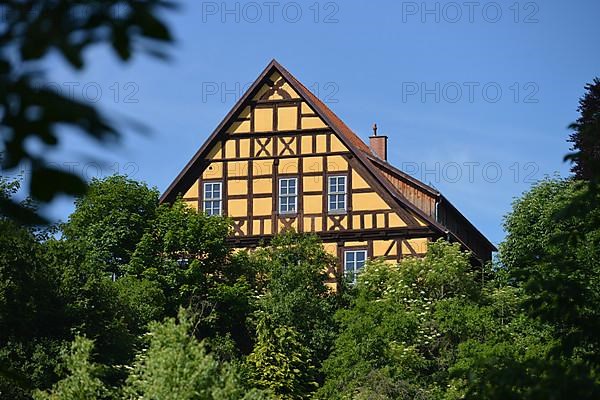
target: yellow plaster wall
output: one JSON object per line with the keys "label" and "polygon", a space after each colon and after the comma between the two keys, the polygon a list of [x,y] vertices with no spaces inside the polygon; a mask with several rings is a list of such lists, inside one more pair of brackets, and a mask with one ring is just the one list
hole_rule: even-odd
{"label": "yellow plaster wall", "polygon": [[[261,138],[256,140],[254,151],[255,151],[254,157],[272,157],[273,151],[273,145],[275,138],[272,138],[269,142],[269,140],[265,138]],[[262,149],[264,148],[271,156],[267,155],[267,153]]]}
{"label": "yellow plaster wall", "polygon": [[258,216],[268,216],[272,214],[272,198],[253,198],[253,215]]}
{"label": "yellow plaster wall", "polygon": [[[242,235],[248,235],[248,229],[247,222],[245,221],[243,221],[240,227],[240,231],[242,232]],[[238,236],[240,236],[239,233]]]}
{"label": "yellow plaster wall", "polygon": [[199,184],[197,180],[196,180],[189,190],[186,193],[183,197],[186,198],[196,198],[198,197],[199,189]]}
{"label": "yellow plaster wall", "polygon": [[316,214],[322,212],[322,195],[306,195],[303,197],[304,205],[304,214]]}
{"label": "yellow plaster wall", "polygon": [[330,254],[335,255],[337,255],[337,244],[335,243],[323,243],[323,246],[326,251]]}
{"label": "yellow plaster wall", "polygon": [[415,218],[420,226],[427,226],[427,223],[423,220],[415,216]]}
{"label": "yellow plaster wall", "polygon": [[281,77],[281,75],[277,72],[273,72],[269,77],[269,79],[273,82],[277,82]]}
{"label": "yellow plaster wall", "polygon": [[227,167],[228,177],[248,177],[248,170],[249,166],[247,161],[227,161]]}
{"label": "yellow plaster wall", "polygon": [[255,108],[255,131],[260,132],[268,132],[273,131],[273,108]]}
{"label": "yellow plaster wall", "polygon": [[301,154],[312,154],[312,143],[313,139],[312,136],[302,136],[301,139]]}
{"label": "yellow plaster wall", "polygon": [[282,89],[288,93],[290,95],[291,99],[299,99],[300,97],[296,91],[291,87],[287,81],[282,85]]}
{"label": "yellow plaster wall", "polygon": [[368,244],[368,242],[366,241],[349,241],[344,243],[344,247],[366,247]]}
{"label": "yellow plaster wall", "polygon": [[254,161],[253,164],[253,174],[254,176],[261,175],[272,175],[273,173],[273,160],[260,160],[258,161]]}
{"label": "yellow plaster wall", "polygon": [[296,155],[297,143],[297,138],[292,136],[281,136],[277,138],[278,144],[278,155],[289,156]]}
{"label": "yellow plaster wall", "polygon": [[344,157],[336,155],[337,156],[328,156],[327,159],[327,168],[328,172],[336,172],[347,171],[348,169],[348,163]]}
{"label": "yellow plaster wall", "polygon": [[245,133],[250,132],[250,122],[249,120],[251,116],[251,107],[248,106],[243,109],[237,117],[236,119],[243,119],[246,121],[236,121],[228,128],[227,133]]}
{"label": "yellow plaster wall", "polygon": [[222,144],[220,142],[216,144],[215,144],[211,150],[209,152],[207,156],[207,159],[214,160],[222,159],[222,155],[221,152],[222,148]]}
{"label": "yellow plaster wall", "polygon": [[322,172],[323,170],[323,162],[322,157],[307,157],[304,159],[303,166],[303,171],[304,173],[315,172]]}
{"label": "yellow plaster wall", "polygon": [[338,231],[342,229],[347,229],[348,218],[347,216],[343,216],[342,218],[341,216],[340,224],[341,228],[336,226],[337,227],[333,228],[335,224],[334,223],[331,219],[328,219],[327,228],[327,230],[331,230]]}
{"label": "yellow plaster wall", "polygon": [[221,162],[212,162],[214,163],[210,163],[208,167],[206,168],[202,174],[202,179],[207,180],[217,179],[221,179],[223,176],[223,163]]}
{"label": "yellow plaster wall", "polygon": [[407,223],[395,213],[391,213],[389,216],[389,223],[390,227],[403,227],[407,226]]}
{"label": "yellow plaster wall", "polygon": [[392,244],[392,247],[388,255],[389,256],[397,256],[397,246],[394,240],[373,240],[373,258],[385,256],[385,253]]}
{"label": "yellow plaster wall", "polygon": [[324,135],[316,135],[316,149],[317,153],[326,153],[327,151],[326,143],[327,139],[327,135],[322,134]]}
{"label": "yellow plaster wall", "polygon": [[323,187],[322,176],[306,176],[303,179],[304,192],[321,191],[322,193]]}
{"label": "yellow plaster wall", "polygon": [[352,184],[354,189],[366,189],[371,187],[369,185],[356,170],[352,170]]}
{"label": "yellow plaster wall", "polygon": [[298,108],[294,106],[295,107],[278,107],[278,121],[277,125],[278,130],[282,131],[287,130],[297,130],[297,122],[298,114],[297,112]]}
{"label": "yellow plaster wall", "polygon": [[[316,217],[304,217],[303,223],[304,231],[307,232],[317,232],[322,231],[322,222],[323,218],[319,216],[314,216]],[[314,227],[312,226],[312,222],[314,218]]]}
{"label": "yellow plaster wall", "polygon": [[301,113],[304,114],[313,114],[315,113],[306,102],[301,102]]}
{"label": "yellow plaster wall", "polygon": [[402,255],[407,256],[412,255],[411,246],[416,254],[422,254],[426,253],[428,245],[428,238],[416,238],[414,239],[410,239],[402,242]]}
{"label": "yellow plaster wall", "polygon": [[241,133],[249,133],[251,128],[251,124],[250,121],[238,121],[240,122],[235,122],[228,128],[227,132],[232,134]]}
{"label": "yellow plaster wall", "polygon": [[[286,227],[281,220],[278,220],[278,232],[283,232],[285,228],[286,229],[290,229]],[[298,228],[298,220],[297,218],[293,220],[291,224],[292,229],[296,230],[297,232]]]}
{"label": "yellow plaster wall", "polygon": [[302,117],[301,124],[301,128],[304,129],[326,128],[328,126],[318,117]]}
{"label": "yellow plaster wall", "polygon": [[272,192],[273,186],[272,179],[270,178],[261,178],[259,179],[255,179],[252,181],[253,189],[253,193],[258,194],[267,194]]}
{"label": "yellow plaster wall", "polygon": [[335,134],[331,134],[331,151],[334,152],[342,152],[349,151],[348,149]]}
{"label": "yellow plaster wall", "polygon": [[259,235],[261,234],[260,225],[260,221],[258,220],[253,220],[252,225],[253,223],[252,230],[252,234],[255,235]]}
{"label": "yellow plaster wall", "polygon": [[248,193],[248,181],[246,180],[231,180],[229,181],[228,182],[228,195],[247,195]]}
{"label": "yellow plaster wall", "polygon": [[291,158],[289,159],[281,159],[279,163],[278,170],[279,174],[298,174],[298,164],[299,160],[296,158]]}
{"label": "yellow plaster wall", "polygon": [[231,217],[242,217],[247,216],[247,203],[248,205],[247,199],[235,199],[233,200],[228,200],[228,215]]}
{"label": "yellow plaster wall", "polygon": [[[271,219],[264,219],[264,232],[263,234],[267,235],[272,233],[272,223]],[[254,220],[253,222],[253,226],[252,231],[254,235],[259,235],[261,234],[260,223],[262,223],[258,220]]]}
{"label": "yellow plaster wall", "polygon": [[353,193],[352,196],[352,200],[353,210],[356,211],[385,210],[390,209],[389,205],[376,193]]}
{"label": "yellow plaster wall", "polygon": [[239,139],[240,143],[240,157],[245,158],[251,157],[250,156],[250,139]]}
{"label": "yellow plaster wall", "polygon": [[[296,91],[290,86],[288,82],[283,79],[280,74],[276,73],[276,72],[269,76],[269,80],[273,82],[283,90],[289,95],[291,99],[299,99],[300,97]],[[270,90],[271,87],[266,84],[261,87],[257,93],[253,98],[253,100],[260,100],[266,92]],[[285,98],[279,94],[275,92],[269,96],[266,100],[280,100]]]}
{"label": "yellow plaster wall", "polygon": [[254,101],[260,100],[261,98],[270,88],[269,86],[265,84],[260,88],[253,98]]}
{"label": "yellow plaster wall", "polygon": [[229,140],[225,142],[225,158],[228,159],[235,159],[236,157],[236,151],[235,153],[236,148],[235,141],[233,140]]}

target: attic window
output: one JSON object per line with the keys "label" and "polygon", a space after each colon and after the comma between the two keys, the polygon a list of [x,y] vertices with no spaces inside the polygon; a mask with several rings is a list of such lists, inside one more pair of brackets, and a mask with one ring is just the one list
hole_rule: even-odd
{"label": "attic window", "polygon": [[217,215],[221,215],[222,211],[222,182],[204,182],[203,211],[209,216]]}

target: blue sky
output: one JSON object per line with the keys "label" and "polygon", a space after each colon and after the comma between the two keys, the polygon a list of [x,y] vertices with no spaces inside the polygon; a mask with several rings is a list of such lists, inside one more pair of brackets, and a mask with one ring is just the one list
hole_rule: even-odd
{"label": "blue sky", "polygon": [[[597,40],[600,35],[600,3],[594,0],[565,2],[561,0],[476,2],[331,1],[313,2],[209,2],[184,0],[181,10],[167,17],[177,41],[171,52],[171,61],[166,64],[140,55],[127,65],[115,61],[108,49],[96,48],[85,55],[90,66],[82,73],[72,72],[58,57],[49,60],[50,80],[66,91],[70,85],[77,97],[85,94],[119,123],[126,135],[120,144],[101,148],[95,143],[67,134],[60,151],[48,154],[52,159],[88,177],[103,177],[115,172],[127,173],[163,191],[238,99],[238,91],[254,80],[273,57],[311,88],[362,138],[367,141],[374,121],[389,138],[389,161],[439,189],[495,244],[503,240],[502,219],[513,201],[537,179],[558,173],[566,177],[569,167],[561,161],[568,149],[566,126],[577,117],[576,106],[585,84],[600,74],[600,54],[597,50]],[[73,208],[71,199],[61,199],[48,210],[56,219],[66,219]],[[148,136],[136,133],[126,122],[131,119],[143,123],[152,130]]]}

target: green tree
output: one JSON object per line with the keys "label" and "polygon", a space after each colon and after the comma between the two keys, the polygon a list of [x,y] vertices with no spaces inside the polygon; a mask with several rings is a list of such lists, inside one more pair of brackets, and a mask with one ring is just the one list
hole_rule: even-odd
{"label": "green tree", "polygon": [[[491,386],[499,391],[511,386],[526,394],[518,398],[564,398],[572,396],[583,399],[597,398],[600,394],[600,343],[597,333],[600,329],[600,235],[600,193],[589,185],[575,180],[546,180],[539,183],[517,200],[505,221],[506,237],[500,248],[500,257],[512,281],[522,289],[525,314],[550,327],[555,342],[548,356],[529,366],[529,373],[522,376],[522,380],[497,381]],[[540,376],[549,378],[532,380],[530,376]]]}
{"label": "green tree", "polygon": [[257,266],[244,251],[233,255],[226,241],[231,231],[230,220],[197,212],[178,200],[174,205],[162,205],[157,210],[156,217],[138,243],[125,273],[130,276],[156,283],[162,289],[166,301],[165,314],[173,317],[181,306],[192,309],[201,315],[196,334],[206,340],[221,359],[231,359],[250,352],[252,340],[246,321],[253,309],[257,280]]}
{"label": "green tree", "polygon": [[215,399],[262,399],[267,398],[266,394],[257,390],[247,388],[241,383],[239,373],[236,367],[230,364],[220,363],[207,353],[205,345],[197,340],[194,333],[195,320],[185,312],[179,311],[179,322],[171,318],[162,323],[152,323],[148,335],[149,342],[147,349],[139,353],[128,378],[124,393],[127,398],[138,399],[168,399],[189,400],[200,399],[204,400]]}
{"label": "green tree", "polygon": [[76,199],[75,210],[66,223],[61,225],[62,238],[58,239],[52,237],[43,243],[45,256],[44,261],[59,276],[55,287],[65,306],[66,325],[94,340],[102,362],[108,364],[128,362],[133,355],[138,336],[146,331],[147,325],[151,320],[162,319],[165,315],[165,297],[161,287],[151,280],[125,275],[124,267],[128,264],[137,245],[156,217],[158,202],[158,192],[144,184],[121,176],[113,176],[103,179],[93,179],[87,194]]}
{"label": "green tree", "polygon": [[48,387],[55,379],[54,369],[58,363],[56,359],[65,339],[70,333],[64,311],[64,304],[56,289],[58,278],[56,273],[43,262],[43,248],[31,232],[6,219],[0,219],[0,393],[7,398],[18,399],[27,398],[34,387]]}
{"label": "green tree", "polygon": [[580,112],[580,117],[568,127],[574,132],[570,135],[569,140],[572,144],[572,153],[565,158],[573,162],[572,171],[577,179],[598,182],[600,175],[600,79],[594,77],[593,81],[585,86],[586,93],[579,101],[578,111]]}
{"label": "green tree", "polygon": [[66,241],[76,243],[77,247],[77,252],[84,255],[83,263],[93,264],[95,269],[113,273],[118,276],[123,274],[122,267],[129,263],[132,254],[145,232],[149,229],[156,216],[159,193],[155,188],[151,189],[146,185],[123,176],[116,175],[103,179],[93,179],[85,196],[79,197],[75,203],[75,210],[70,216],[68,222],[61,227]]}
{"label": "green tree", "polygon": [[131,275],[159,283],[165,294],[169,311],[174,316],[180,306],[187,306],[205,299],[208,289],[220,282],[228,282],[227,266],[230,250],[226,243],[226,239],[230,231],[229,221],[220,217],[209,217],[190,208],[180,201],[172,205],[161,205],[157,210],[156,217],[138,242],[126,272]]}
{"label": "green tree", "polygon": [[[229,223],[226,219],[199,214],[179,202],[174,206],[157,207],[157,193],[143,184],[117,176],[93,182],[87,195],[77,200],[75,211],[68,222],[61,226],[64,235],[59,237],[22,228],[7,218],[0,218],[0,366],[0,392],[14,399],[29,399],[33,389],[48,390],[56,381],[55,369],[59,361],[58,355],[73,339],[76,333],[94,340],[97,352],[93,360],[107,366],[103,379],[110,386],[120,386],[127,375],[119,365],[128,365],[142,344],[149,322],[175,315],[179,305],[189,306],[195,311],[204,310],[193,332],[221,359],[233,359],[250,352],[253,342],[246,320],[253,310],[259,273],[246,252],[232,255],[225,241],[229,233]],[[18,183],[7,182],[0,187],[2,196],[9,198],[18,190]]]}
{"label": "green tree", "polygon": [[[32,231],[18,226],[6,218],[0,218],[0,343],[0,357],[1,363],[0,390],[15,399],[29,398],[32,388],[47,389],[56,379],[55,369],[60,350],[72,340],[75,333],[80,333],[94,340],[99,351],[98,360],[107,364],[128,363],[133,356],[141,334],[145,332],[149,321],[163,318],[165,299],[161,288],[154,282],[130,276],[114,281],[108,271],[113,270],[105,260],[115,260],[115,257],[99,257],[120,250],[136,240],[127,237],[140,237],[145,228],[135,226],[133,222],[142,220],[140,213],[152,214],[142,210],[153,210],[156,206],[156,192],[121,177],[113,177],[103,181],[94,181],[89,199],[80,199],[72,220],[66,228],[70,233],[57,240],[51,232]],[[4,198],[11,198],[18,188],[18,182],[4,182],[1,192]],[[108,371],[109,382],[116,383],[119,379],[119,371]],[[122,236],[102,233],[111,230],[112,220]],[[122,199],[123,207],[107,206],[118,198]],[[143,207],[135,207],[133,199],[140,200]],[[112,240],[95,240],[102,235]]]}
{"label": "green tree", "polygon": [[[134,353],[140,334],[146,331],[148,322],[164,317],[164,298],[161,288],[153,282],[132,277],[125,277],[115,281],[103,271],[94,270],[92,266],[59,260],[63,252],[54,248],[49,244],[48,256],[58,259],[49,266],[59,274],[56,290],[64,306],[64,326],[73,331],[84,335],[95,341],[99,356],[99,361],[106,364],[123,364],[129,362]],[[67,338],[72,339],[70,334]]]}
{"label": "green tree", "polygon": [[44,247],[39,243],[31,232],[18,226],[11,221],[0,219],[0,342],[6,340],[8,336],[23,337],[32,337],[42,332],[50,332],[54,326],[53,322],[60,322],[57,313],[61,309],[60,300],[56,298],[54,287],[56,275],[43,264],[43,255]]}
{"label": "green tree", "polygon": [[[546,386],[559,377],[548,374],[540,374],[539,366],[544,364],[557,344],[551,326],[528,316],[524,311],[524,293],[522,288],[514,285],[514,281],[504,269],[500,269],[485,287],[480,311],[484,311],[487,323],[485,327],[484,335],[469,337],[459,343],[456,358],[449,369],[451,378],[446,395],[446,399],[502,399],[553,398],[551,393],[538,392],[537,388]],[[462,323],[459,315],[453,320],[457,325]]]}
{"label": "green tree", "polygon": [[407,258],[398,265],[390,265],[380,261],[368,264],[358,280],[355,297],[350,308],[337,311],[336,318],[341,326],[333,351],[323,367],[327,380],[317,394],[319,398],[338,399],[440,399],[444,397],[451,379],[448,370],[456,358],[459,343],[470,338],[484,339],[488,331],[493,331],[494,325],[487,309],[480,306],[482,296],[481,272],[477,273],[472,267],[469,254],[461,251],[459,245],[440,242],[431,243],[425,258]]}
{"label": "green tree", "polygon": [[301,342],[299,333],[293,327],[283,326],[274,326],[269,316],[264,313],[260,313],[257,328],[257,342],[252,352],[246,360],[249,368],[250,381],[254,386],[266,389],[275,394],[277,399],[303,399],[319,385],[314,381],[315,373],[309,351]]}
{"label": "green tree", "polygon": [[[596,350],[600,344],[597,333],[600,329],[600,265],[598,261],[600,254],[600,201],[600,193],[595,192],[591,199],[589,186],[570,180],[543,180],[513,204],[513,211],[506,217],[505,226],[508,235],[501,245],[501,259],[512,277],[523,287],[529,314],[538,317],[554,326],[567,354],[573,354],[576,348],[584,344],[593,347],[577,355],[600,364],[600,354]],[[574,200],[578,203],[579,210],[575,213],[570,212]],[[580,199],[586,199],[586,203],[580,203]]]}
{"label": "green tree", "polygon": [[[265,332],[258,331],[259,344],[262,333],[269,332],[270,337],[283,334],[296,335],[300,346],[296,351],[304,355],[304,348],[308,351],[305,363],[297,375],[302,376],[305,381],[302,385],[306,388],[313,387],[312,382],[319,382],[323,379],[313,372],[319,370],[321,363],[327,356],[334,341],[337,329],[333,316],[339,304],[339,294],[331,291],[325,284],[329,280],[328,272],[336,270],[335,259],[325,251],[319,238],[313,235],[305,235],[288,232],[274,238],[269,245],[256,250],[252,255],[253,262],[262,267],[264,279],[256,306],[258,311],[257,316],[268,315],[269,324],[263,325]],[[287,375],[283,370],[281,376]]]}
{"label": "green tree", "polygon": [[73,342],[69,351],[63,353],[62,357],[65,370],[67,375],[53,386],[51,390],[46,392],[37,390],[34,394],[34,400],[95,400],[104,399],[109,397],[109,391],[100,378],[102,367],[90,361],[93,344],[92,340],[77,336]]}
{"label": "green tree", "polygon": [[[59,54],[73,69],[80,70],[87,66],[83,54],[93,46],[105,44],[111,46],[120,61],[129,61],[135,53],[144,52],[164,58],[163,45],[172,42],[171,34],[160,16],[163,11],[173,8],[173,3],[165,0],[100,0],[96,1],[72,0],[32,1],[6,0],[0,6],[3,21],[0,30],[0,148],[1,154],[0,168],[7,172],[25,168],[32,171],[27,192],[34,201],[49,202],[58,194],[81,195],[87,187],[82,177],[49,165],[47,154],[59,144],[64,127],[101,143],[112,142],[122,136],[114,122],[89,103],[56,92],[45,85],[47,79],[43,68],[46,57],[53,53]],[[0,198],[0,208],[3,213],[24,222],[40,222],[34,211],[8,199]],[[28,144],[36,138],[46,147],[41,151],[34,150]]]}

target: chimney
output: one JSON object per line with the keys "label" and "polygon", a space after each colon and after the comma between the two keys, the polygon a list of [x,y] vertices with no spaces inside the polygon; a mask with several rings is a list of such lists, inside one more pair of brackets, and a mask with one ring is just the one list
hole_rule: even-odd
{"label": "chimney", "polygon": [[377,124],[373,124],[373,134],[370,138],[370,149],[374,152],[376,156],[382,160],[387,162],[387,142],[388,136],[377,136]]}

